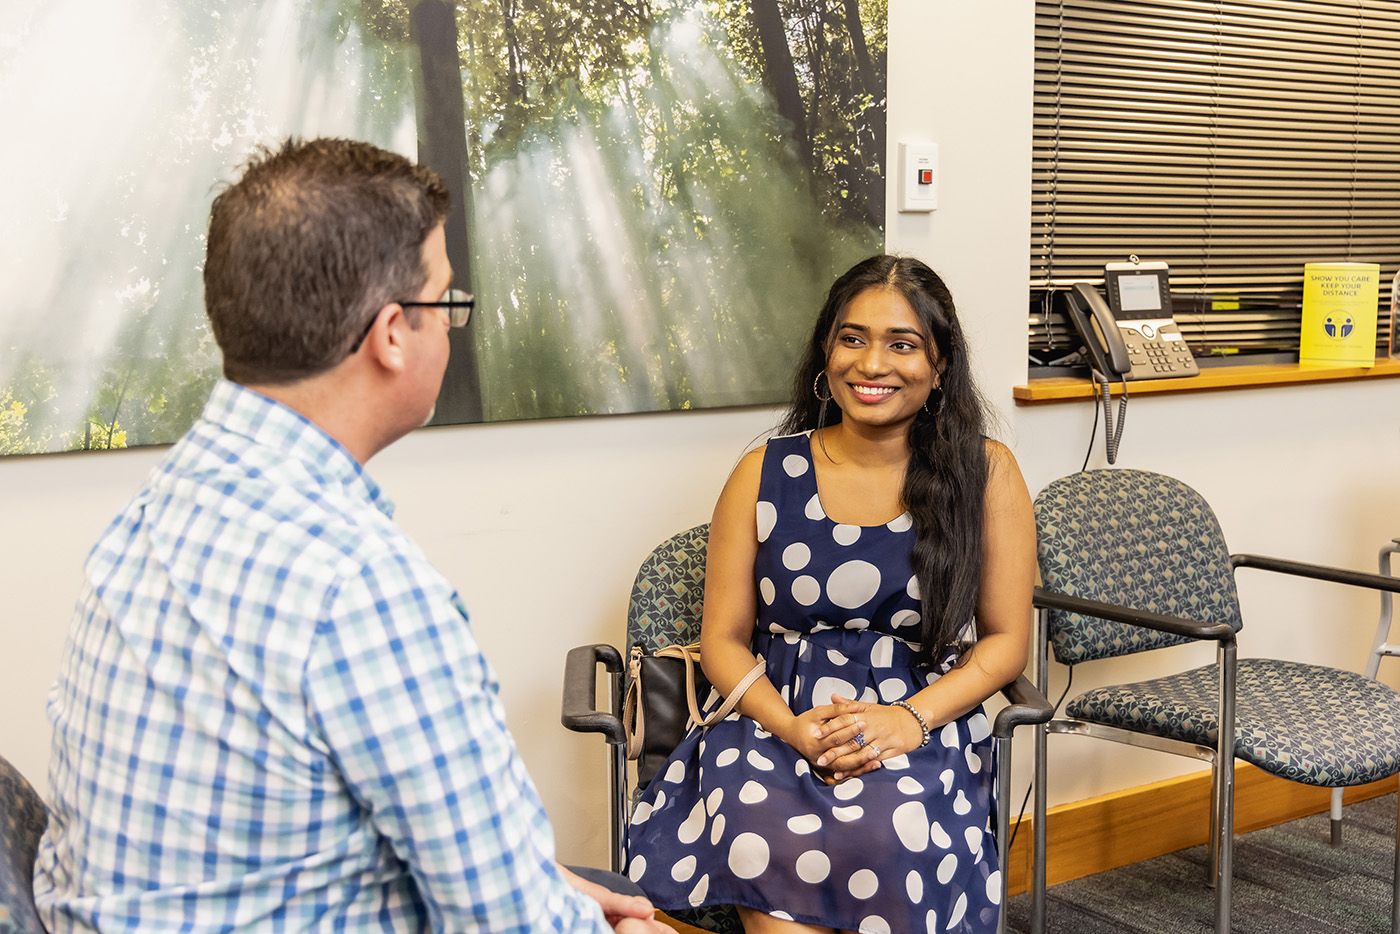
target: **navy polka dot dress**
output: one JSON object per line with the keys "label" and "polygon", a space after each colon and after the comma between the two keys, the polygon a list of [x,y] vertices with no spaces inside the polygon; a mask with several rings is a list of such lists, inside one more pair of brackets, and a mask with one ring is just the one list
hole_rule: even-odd
{"label": "navy polka dot dress", "polygon": [[[629,830],[628,874],[664,910],[734,903],[782,918],[871,934],[898,932],[989,932],[995,929],[1002,883],[992,830],[994,767],[989,722],[980,707],[935,731],[926,747],[885,761],[882,768],[830,787],[820,781],[794,749],[737,712],[706,730],[691,729],[636,806]],[[818,496],[809,435],[772,439],[765,452],[757,508],[758,551],[755,568],[759,612],[752,650],[766,662],[766,675],[795,713],[828,703],[832,693],[884,704],[908,697],[934,681],[953,664],[951,655],[934,671],[918,664],[913,650],[919,635],[919,589],[910,564],[915,534],[908,514],[876,527],[838,524],[827,517]],[[711,693],[706,712],[719,705]]]}

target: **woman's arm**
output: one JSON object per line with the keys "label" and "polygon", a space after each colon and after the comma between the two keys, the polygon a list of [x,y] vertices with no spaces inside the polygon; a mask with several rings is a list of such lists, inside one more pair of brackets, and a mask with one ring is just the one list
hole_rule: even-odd
{"label": "woman's arm", "polygon": [[[712,518],[707,559],[704,608],[701,635],[702,668],[713,686],[726,697],[758,661],[750,649],[757,613],[754,567],[758,549],[756,512],[764,448],[745,455],[723,488]],[[858,716],[838,717],[836,710],[827,704],[796,717],[766,676],[753,682],[739,703],[738,710],[812,760],[825,750],[854,736],[863,726]],[[818,736],[822,723],[830,723],[822,739]]]}
{"label": "woman's arm", "polygon": [[[932,731],[972,709],[1014,679],[1024,669],[1028,655],[1032,592],[1036,575],[1035,528],[1029,492],[1013,455],[1003,444],[987,440],[988,477],[984,502],[983,562],[976,613],[978,640],[961,663],[923,690],[905,700],[921,714]],[[878,745],[882,759],[918,748],[923,734],[909,712],[894,707],[841,703],[840,710],[853,713],[867,721],[865,750],[849,744],[831,750],[819,763],[833,768],[838,779],[875,768],[877,756],[869,747]]]}

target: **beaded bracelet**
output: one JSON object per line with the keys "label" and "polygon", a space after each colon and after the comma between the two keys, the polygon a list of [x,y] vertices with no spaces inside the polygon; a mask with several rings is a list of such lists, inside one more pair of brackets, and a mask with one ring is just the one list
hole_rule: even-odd
{"label": "beaded bracelet", "polygon": [[922,715],[911,705],[905,701],[901,700],[894,702],[891,706],[897,707],[905,710],[913,716],[917,722],[922,733],[922,739],[918,748],[922,748],[928,744],[930,737],[930,732],[926,722]]}

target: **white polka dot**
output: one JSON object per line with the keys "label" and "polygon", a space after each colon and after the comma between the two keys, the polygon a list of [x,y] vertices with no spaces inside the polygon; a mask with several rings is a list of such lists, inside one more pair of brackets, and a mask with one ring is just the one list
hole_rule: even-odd
{"label": "white polka dot", "polygon": [[952,769],[945,769],[939,777],[945,795],[951,792],[952,785],[954,778],[954,774]]}
{"label": "white polka dot", "polygon": [[669,782],[676,783],[680,782],[684,779],[685,771],[684,763],[680,759],[672,762],[665,772],[664,780]]}
{"label": "white polka dot", "polygon": [[913,801],[900,804],[892,813],[893,826],[902,845],[913,853],[922,853],[927,849],[929,840],[927,830],[929,824],[927,812],[922,802]]}
{"label": "white polka dot", "polygon": [[795,478],[800,477],[806,473],[809,467],[809,463],[806,458],[798,454],[790,454],[783,458],[782,464],[785,471],[789,476]]}
{"label": "white polka dot", "polygon": [[821,591],[819,582],[808,574],[799,577],[793,582],[792,591],[794,599],[802,606],[810,606],[816,603],[820,596]]}
{"label": "white polka dot", "polygon": [[945,929],[950,930],[959,924],[963,918],[965,914],[967,906],[967,894],[964,892],[959,895]]}
{"label": "white polka dot", "polygon": [[893,628],[898,628],[908,626],[917,626],[921,621],[921,617],[918,612],[910,609],[905,609],[894,614],[891,619],[891,624]]}
{"label": "white polka dot", "polygon": [[879,702],[879,697],[874,687],[866,686],[863,690],[858,700],[866,703],[875,704]]}
{"label": "white polka dot", "polygon": [[868,899],[875,894],[879,886],[879,880],[875,873],[868,869],[861,869],[852,874],[848,883],[848,889],[853,896],[860,899]]}
{"label": "white polka dot", "polygon": [[687,817],[678,828],[677,835],[681,843],[688,844],[695,842],[701,835],[705,826],[706,816],[703,801],[697,801]]}
{"label": "white polka dot", "polygon": [[697,861],[695,856],[691,855],[683,858],[676,863],[671,870],[671,875],[674,881],[683,883],[692,878],[696,869]]}
{"label": "white polka dot", "polygon": [[[753,729],[753,735],[759,739],[765,739],[771,737],[771,733],[758,726],[757,722],[754,722]],[[805,642],[803,648],[806,648]]]}
{"label": "white polka dot", "polygon": [[897,787],[900,791],[906,794],[913,795],[921,794],[924,790],[924,786],[911,776],[906,776],[899,779]]}
{"label": "white polka dot", "polygon": [[959,740],[957,728],[955,721],[950,721],[944,726],[940,732],[940,740],[944,746],[953,749],[959,748],[961,744]]}
{"label": "white polka dot", "polygon": [[903,754],[882,760],[881,767],[885,769],[896,771],[901,771],[909,768],[910,763],[907,754]]}
{"label": "white polka dot", "polygon": [[706,804],[707,812],[712,816],[716,814],[724,796],[724,792],[723,788],[715,788],[706,799]]}
{"label": "white polka dot", "polygon": [[833,665],[840,666],[847,664],[849,660],[847,656],[836,650],[828,648],[827,653],[828,659]]}
{"label": "white polka dot", "polygon": [[738,759],[739,751],[734,748],[729,748],[720,752],[715,760],[717,766],[722,767],[728,766]]}
{"label": "white polka dot", "polygon": [[898,678],[888,678],[881,682],[879,686],[880,699],[884,703],[890,703],[903,698],[907,691],[904,682]]}
{"label": "white polka dot", "polygon": [[890,667],[893,661],[894,641],[893,636],[885,635],[878,638],[871,649],[870,664],[874,667]]}
{"label": "white polka dot", "polygon": [[843,624],[843,629],[855,631],[868,629],[869,621],[863,618],[857,618],[849,620]]}
{"label": "white polka dot", "polygon": [[788,631],[783,634],[783,638],[786,644],[793,645],[799,641],[800,635],[794,631]]}
{"label": "white polka dot", "polygon": [[801,880],[810,884],[817,884],[823,882],[829,874],[830,868],[829,858],[822,851],[813,849],[805,852],[798,857],[795,863],[796,873]]}
{"label": "white polka dot", "polygon": [[920,586],[916,574],[910,578],[906,588],[906,591],[910,597],[917,600],[921,599]]}
{"label": "white polka dot", "polygon": [[980,774],[982,767],[982,760],[970,745],[964,751],[969,770],[974,774]]}
{"label": "white polka dot", "polygon": [[988,901],[995,906],[1001,903],[1002,873],[998,870],[992,872],[988,877],[986,881],[986,893]]}
{"label": "white polka dot", "polygon": [[767,540],[776,524],[777,518],[777,512],[774,504],[760,500],[756,506],[757,540],[761,543]]}
{"label": "white polka dot", "polygon": [[804,515],[809,519],[815,521],[827,518],[820,502],[818,494],[814,494],[807,503],[804,509]]}
{"label": "white polka dot", "polygon": [[790,818],[787,822],[787,829],[796,835],[804,835],[815,832],[821,828],[821,819],[815,814],[806,814]]}
{"label": "white polka dot", "polygon": [[639,825],[645,823],[651,815],[654,809],[654,805],[647,802],[640,802],[635,808],[629,822],[633,825]]}
{"label": "white polka dot", "polygon": [[859,538],[862,530],[857,526],[844,524],[838,524],[833,527],[832,533],[833,539],[839,544],[843,546],[848,546],[855,543]]}
{"label": "white polka dot", "polygon": [[811,556],[810,548],[805,543],[797,542],[786,547],[782,554],[782,563],[789,570],[796,571],[806,567],[810,560]]}
{"label": "white polka dot", "polygon": [[750,832],[746,832],[738,835],[731,844],[728,859],[729,869],[740,879],[752,879],[763,873],[768,866],[769,858],[769,848],[767,843],[760,835]]}
{"label": "white polka dot", "polygon": [[842,822],[849,822],[857,820],[863,816],[864,812],[863,808],[857,805],[850,806],[841,806],[833,807],[832,813],[835,818]]}
{"label": "white polka dot", "polygon": [[[772,605],[776,597],[776,588],[773,581],[767,577],[763,577],[759,583],[759,590],[761,598],[766,605]],[[774,623],[770,625],[770,630],[779,624]]]}
{"label": "white polka dot", "polygon": [[906,512],[897,517],[885,525],[892,531],[898,533],[907,531],[912,527],[913,523],[912,516]]}
{"label": "white polka dot", "polygon": [[952,840],[948,833],[944,830],[939,822],[935,821],[931,824],[930,831],[930,838],[932,842],[940,848],[945,849],[951,848]]}
{"label": "white polka dot", "polygon": [[861,560],[851,560],[840,565],[831,574],[827,581],[826,590],[828,597],[838,606],[849,609],[853,609],[863,606],[871,600],[879,590],[880,576],[878,568],[871,563]]}
{"label": "white polka dot", "polygon": [[991,726],[985,714],[979,711],[967,718],[967,723],[969,738],[972,743],[978,743],[990,736],[991,732]]}
{"label": "white polka dot", "polygon": [[712,823],[712,827],[710,837],[711,846],[717,846],[723,835],[726,822],[725,816],[721,814],[715,817]]}
{"label": "white polka dot", "polygon": [[871,915],[863,919],[860,923],[859,929],[862,934],[890,934],[891,929],[887,921],[883,918],[877,915]]}
{"label": "white polka dot", "polygon": [[948,852],[940,862],[937,868],[936,876],[940,884],[947,884],[952,877],[956,870],[958,861],[956,855]]}
{"label": "white polka dot", "polygon": [[956,814],[961,815],[967,815],[971,810],[971,805],[962,789],[959,789],[953,804],[953,809]]}
{"label": "white polka dot", "polygon": [[638,854],[631,862],[628,873],[629,878],[634,882],[640,879],[645,873],[647,864],[644,856]]}
{"label": "white polka dot", "polygon": [[709,878],[709,874],[704,874],[699,881],[688,897],[689,904],[693,907],[699,907],[705,900],[708,894]]}
{"label": "white polka dot", "polygon": [[857,693],[855,688],[850,682],[843,679],[829,676],[824,676],[816,680],[812,692],[813,702],[816,706],[831,703],[832,694],[837,694],[848,699],[854,699]]}
{"label": "white polka dot", "polygon": [[774,769],[774,763],[756,750],[750,750],[746,757],[747,762],[753,767],[761,771],[770,771]]}
{"label": "white polka dot", "polygon": [[750,780],[744,784],[740,791],[738,796],[740,801],[745,804],[754,804],[759,803],[767,799],[768,794],[765,788],[757,782]]}
{"label": "white polka dot", "polygon": [[806,759],[799,758],[794,765],[796,777],[802,777],[810,773],[810,766]]}
{"label": "white polka dot", "polygon": [[783,911],[778,910],[767,913],[772,917],[779,920],[790,921],[794,920],[793,916]]}
{"label": "white polka dot", "polygon": [[912,903],[917,904],[922,900],[924,887],[923,879],[920,873],[916,870],[910,870],[906,877],[906,891],[909,898]]}
{"label": "white polka dot", "polygon": [[936,911],[933,909],[929,909],[926,915],[926,930],[931,934],[938,931],[938,924]]}
{"label": "white polka dot", "polygon": [[864,784],[860,778],[850,778],[833,787],[833,794],[838,800],[847,801],[854,799],[863,790]]}
{"label": "white polka dot", "polygon": [[976,858],[981,852],[983,847],[984,837],[984,832],[982,828],[974,826],[968,826],[964,832],[965,842],[971,854]]}

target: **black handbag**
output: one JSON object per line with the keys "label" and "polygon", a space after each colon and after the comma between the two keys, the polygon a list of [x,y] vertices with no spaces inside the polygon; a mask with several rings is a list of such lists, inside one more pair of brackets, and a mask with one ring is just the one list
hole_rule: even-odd
{"label": "black handbag", "polygon": [[678,742],[693,725],[707,727],[723,719],[733,711],[746,691],[767,669],[762,659],[749,671],[713,714],[702,718],[699,699],[712,687],[699,669],[700,647],[699,642],[686,645],[672,645],[649,653],[638,645],[632,645],[629,663],[629,678],[622,717],[627,739],[627,758],[638,761],[638,784],[645,784],[665,762]]}

